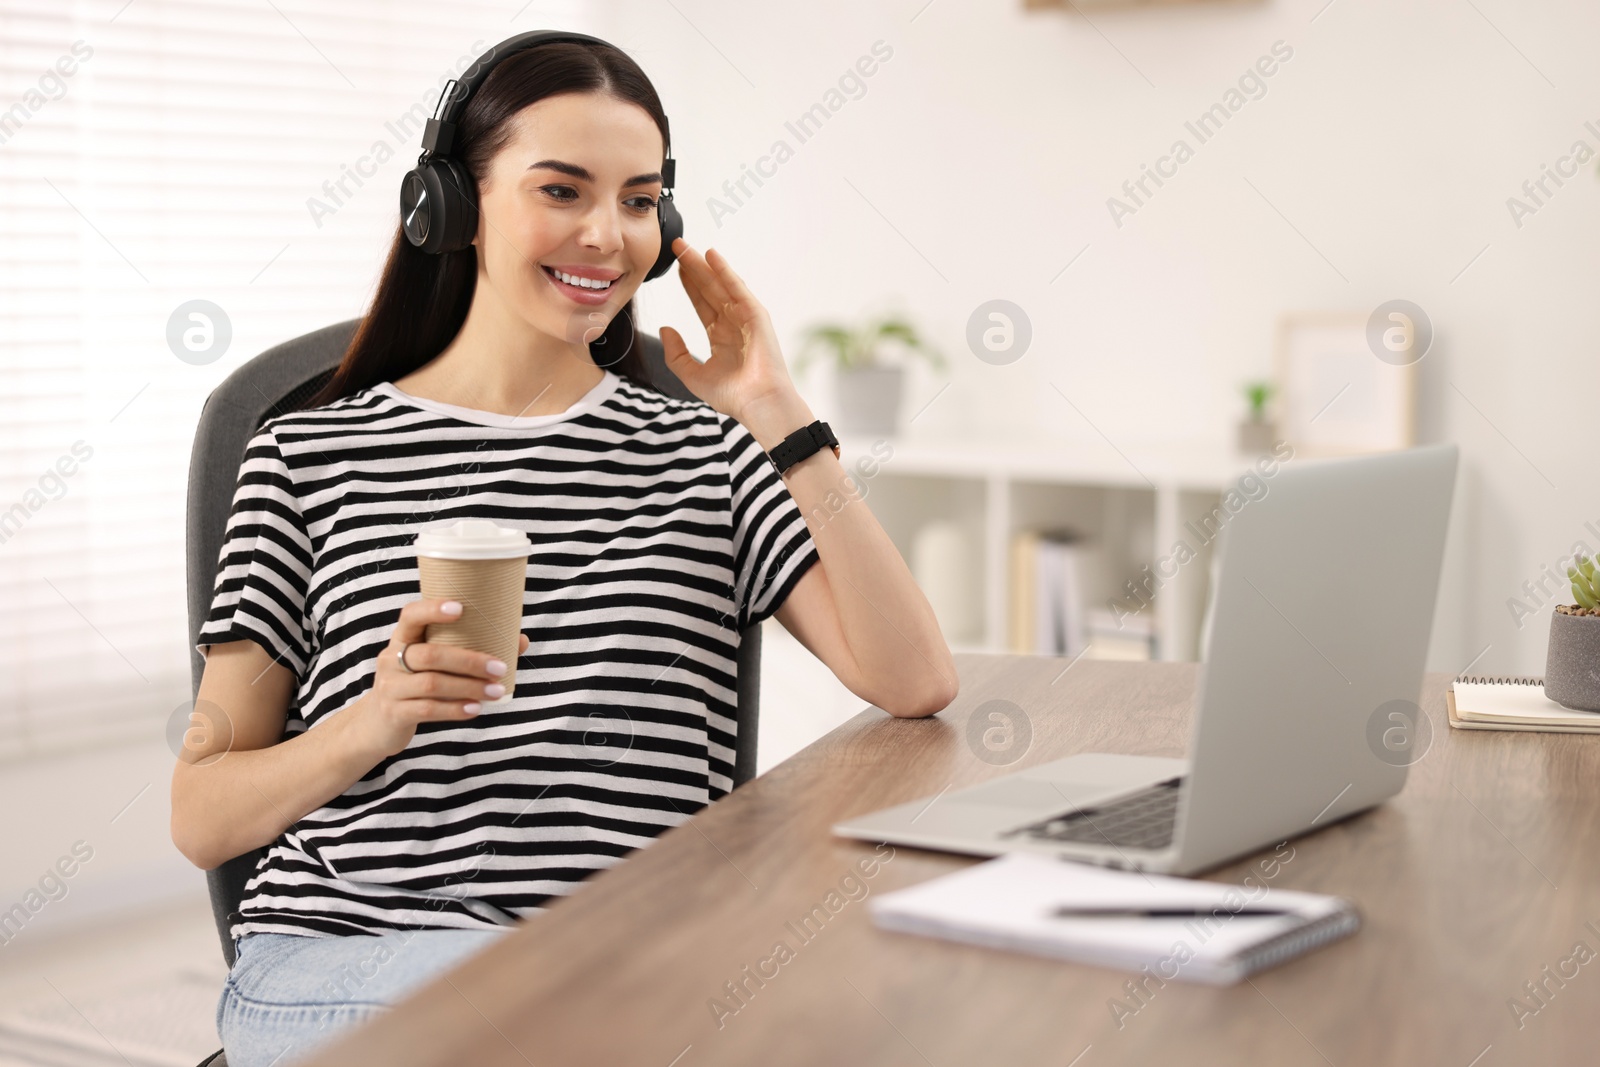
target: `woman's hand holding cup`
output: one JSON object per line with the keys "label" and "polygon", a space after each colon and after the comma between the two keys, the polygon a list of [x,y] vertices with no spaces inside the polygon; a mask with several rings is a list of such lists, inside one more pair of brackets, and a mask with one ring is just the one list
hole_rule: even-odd
{"label": "woman's hand holding cup", "polygon": [[[385,757],[400,752],[411,742],[418,724],[427,721],[460,721],[474,718],[481,710],[481,702],[502,696],[505,688],[497,682],[511,667],[485,653],[424,640],[427,625],[452,622],[461,618],[462,606],[458,601],[437,598],[416,600],[404,605],[388,645],[378,654],[373,685],[345,714],[355,713],[347,725],[359,735],[361,747]],[[527,650],[529,640],[526,634],[519,634],[519,655]],[[401,666],[397,654],[403,646],[409,672]]]}

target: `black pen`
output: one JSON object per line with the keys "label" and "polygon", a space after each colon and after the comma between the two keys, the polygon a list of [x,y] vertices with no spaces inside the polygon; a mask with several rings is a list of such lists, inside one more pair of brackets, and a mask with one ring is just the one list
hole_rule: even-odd
{"label": "black pen", "polygon": [[1279,916],[1291,914],[1287,909],[1246,907],[1238,910],[1230,910],[1225,905],[1219,904],[1209,908],[1181,907],[1167,907],[1143,909],[1120,907],[1092,907],[1078,908],[1062,906],[1053,912],[1055,917],[1074,918],[1082,917],[1091,918],[1221,918],[1238,915],[1251,916]]}

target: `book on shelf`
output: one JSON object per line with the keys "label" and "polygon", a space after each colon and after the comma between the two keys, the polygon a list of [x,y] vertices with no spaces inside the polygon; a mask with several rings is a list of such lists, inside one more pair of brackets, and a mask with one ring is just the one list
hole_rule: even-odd
{"label": "book on shelf", "polygon": [[1024,529],[1012,534],[1009,562],[1009,607],[1008,646],[1014,653],[1116,659],[1152,659],[1153,631],[1150,613],[1113,612],[1109,605],[1101,608],[1098,593],[1106,588],[1105,558],[1097,545],[1067,529]]}
{"label": "book on shelf", "polygon": [[1122,660],[1148,660],[1154,658],[1155,642],[1154,611],[1148,607],[1141,611],[1136,604],[1132,607],[1119,605],[1119,610],[1113,611],[1109,607],[1090,610],[1088,617],[1091,657],[1099,659]]}

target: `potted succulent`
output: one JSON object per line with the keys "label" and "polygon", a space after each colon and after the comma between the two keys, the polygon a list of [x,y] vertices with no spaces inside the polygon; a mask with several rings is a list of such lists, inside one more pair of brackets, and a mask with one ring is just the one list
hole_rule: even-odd
{"label": "potted succulent", "polygon": [[837,368],[838,428],[843,433],[891,436],[897,431],[905,367],[882,359],[887,348],[896,347],[927,358],[937,370],[947,365],[939,352],[928,345],[905,319],[890,314],[853,329],[837,323],[815,324],[806,331],[801,349],[792,365],[796,375],[802,372],[819,352],[831,355]]}
{"label": "potted succulent", "polygon": [[1275,444],[1276,428],[1272,422],[1266,419],[1265,410],[1267,402],[1274,390],[1269,382],[1257,380],[1245,383],[1244,390],[1249,407],[1249,418],[1238,423],[1238,446],[1240,453],[1259,454],[1271,451]]}
{"label": "potted succulent", "polygon": [[1579,555],[1567,570],[1576,605],[1557,605],[1551,616],[1544,689],[1548,698],[1574,710],[1600,711],[1600,571],[1592,559]]}

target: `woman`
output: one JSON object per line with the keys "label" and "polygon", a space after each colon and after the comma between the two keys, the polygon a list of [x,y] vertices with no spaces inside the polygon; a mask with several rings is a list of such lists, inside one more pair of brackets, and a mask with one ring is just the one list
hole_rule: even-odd
{"label": "woman", "polygon": [[[634,62],[614,47],[560,41],[502,58],[462,113],[456,152],[477,184],[480,215],[472,249],[428,256],[398,231],[370,310],[331,382],[307,409],[270,418],[248,444],[227,528],[213,602],[198,648],[208,658],[199,694],[227,728],[183,753],[173,778],[173,840],[202,869],[268,845],[231,926],[238,957],[218,1006],[218,1029],[232,1067],[294,1063],[342,1028],[376,1013],[725,793],[731,786],[737,633],[772,614],[856,694],[897,716],[927,716],[947,706],[958,690],[953,662],[927,601],[828,448],[797,462],[782,477],[764,453],[814,418],[791,384],[767,313],[721,256],[674,242],[681,280],[708,334],[712,357],[699,364],[676,329],[661,329],[667,364],[702,402],[666,398],[644,383],[630,302],[661,248],[657,216],[667,123],[652,85]],[[531,536],[521,650],[512,702],[483,710],[506,666],[478,653],[424,642],[426,625],[450,620],[460,605],[416,597],[415,534],[465,517],[488,518]]]}

